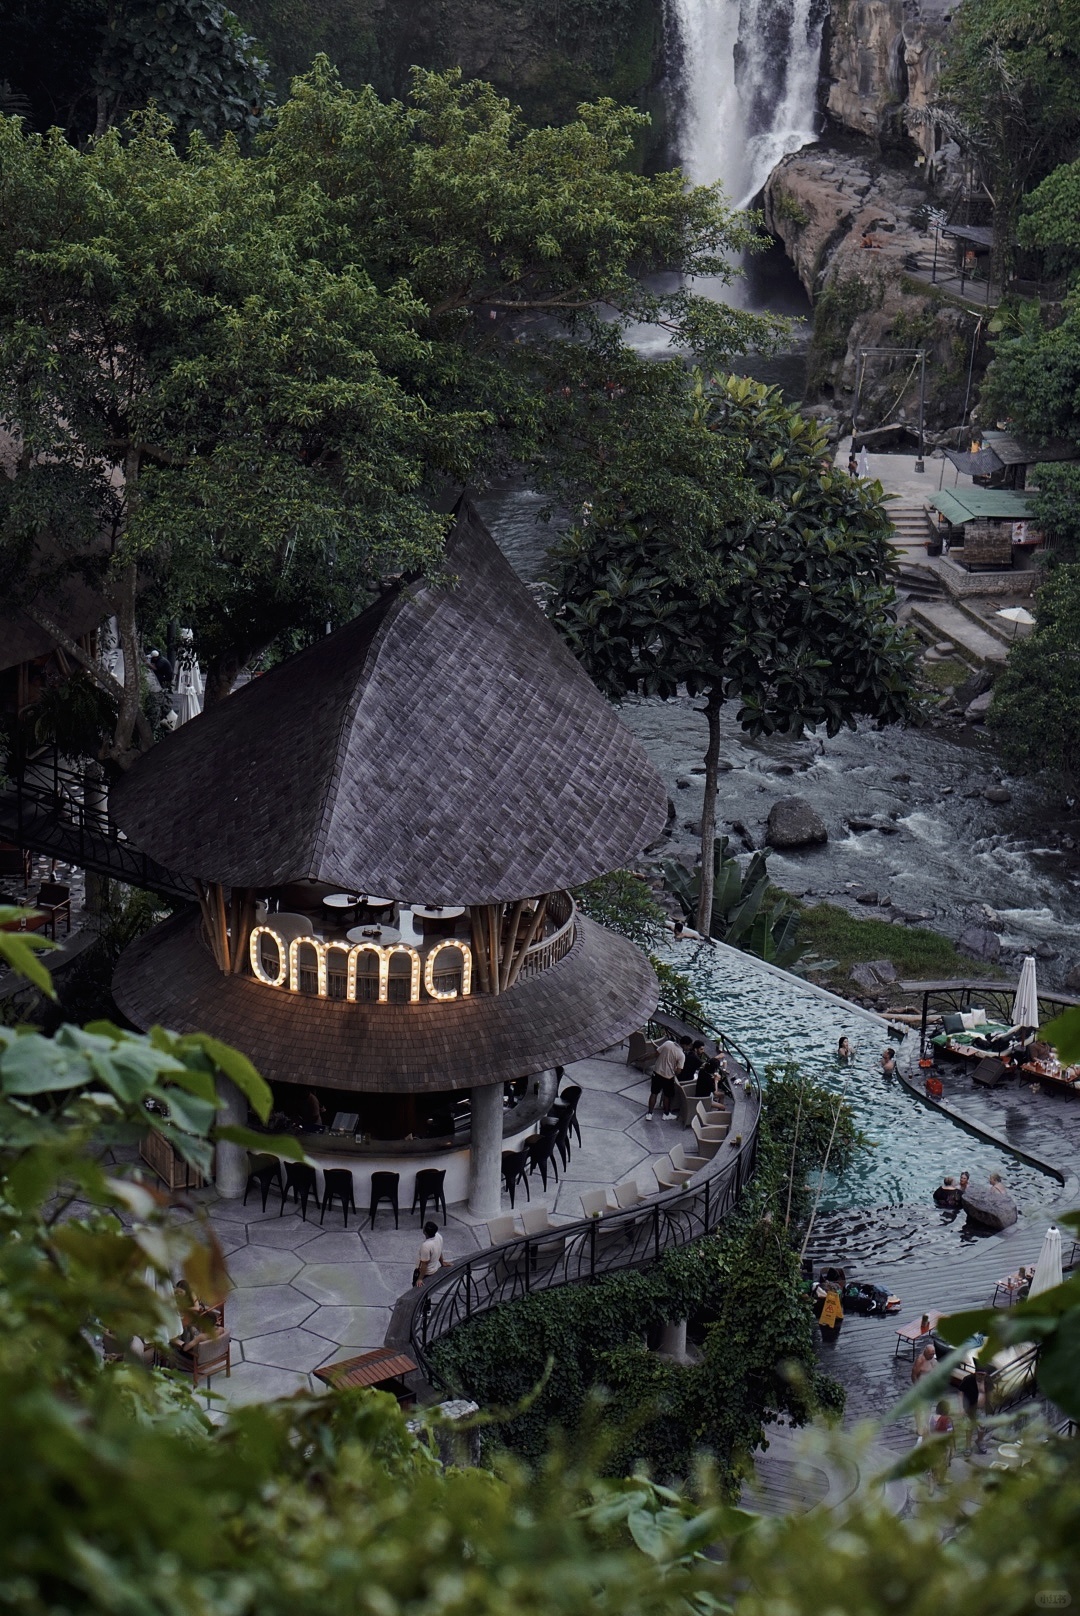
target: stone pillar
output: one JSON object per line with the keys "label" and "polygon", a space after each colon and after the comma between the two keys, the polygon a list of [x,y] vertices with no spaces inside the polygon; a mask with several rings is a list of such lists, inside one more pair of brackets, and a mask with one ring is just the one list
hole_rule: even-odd
{"label": "stone pillar", "polygon": [[660,1342],[657,1350],[659,1356],[678,1365],[684,1366],[692,1363],[696,1360],[687,1352],[687,1319],[666,1322],[662,1327]]}
{"label": "stone pillar", "polygon": [[472,1112],[468,1210],[474,1216],[485,1219],[497,1216],[501,1211],[502,1179],[501,1161],[503,1137],[503,1088],[501,1082],[483,1087],[474,1087],[471,1094]]}
{"label": "stone pillar", "polygon": [[[215,1183],[219,1193],[224,1199],[236,1199],[243,1196],[248,1176],[248,1155],[244,1147],[232,1143],[220,1142],[216,1145],[215,1164]],[[248,1117],[248,1102],[231,1081],[219,1074],[217,1081],[218,1096],[224,1103],[224,1109],[217,1113],[218,1121],[227,1125],[246,1126]]]}

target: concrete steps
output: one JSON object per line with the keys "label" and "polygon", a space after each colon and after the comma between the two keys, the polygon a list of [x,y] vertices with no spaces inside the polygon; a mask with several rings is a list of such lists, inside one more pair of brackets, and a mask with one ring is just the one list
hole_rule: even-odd
{"label": "concrete steps", "polygon": [[931,569],[914,561],[902,559],[899,566],[899,586],[908,600],[917,602],[938,601],[945,599],[945,593],[940,579]]}
{"label": "concrete steps", "polygon": [[997,669],[1005,664],[1008,644],[989,631],[970,613],[961,609],[954,601],[912,601],[910,614],[913,625],[933,643],[950,640],[963,658],[977,665]]}

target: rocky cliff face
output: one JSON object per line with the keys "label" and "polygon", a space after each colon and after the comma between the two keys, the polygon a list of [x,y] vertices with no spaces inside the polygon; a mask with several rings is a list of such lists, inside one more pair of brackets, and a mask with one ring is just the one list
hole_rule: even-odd
{"label": "rocky cliff face", "polygon": [[941,42],[948,26],[941,0],[836,0],[830,15],[827,58],[830,81],[825,110],[837,124],[880,143],[893,144],[908,136],[927,160],[933,156],[933,133],[920,117],[934,96],[941,65]]}
{"label": "rocky cliff face", "polygon": [[286,91],[290,76],[306,71],[316,53],[325,52],[338,67],[347,86],[371,82],[382,96],[403,94],[412,65],[438,69],[460,66],[466,77],[486,79],[519,104],[534,123],[561,122],[572,118],[579,102],[605,95],[650,111],[654,127],[640,149],[642,162],[661,156],[665,133],[664,103],[659,89],[663,68],[662,0],[562,0],[553,6],[545,0],[232,0],[233,7],[267,52],[279,93]]}
{"label": "rocky cliff face", "polygon": [[[765,189],[765,216],[769,229],[780,238],[814,306],[810,391],[850,410],[859,384],[862,424],[870,426],[918,419],[918,362],[912,349],[928,352],[926,423],[944,427],[960,420],[969,358],[977,317],[947,300],[930,282],[934,243],[927,225],[927,192],[915,172],[889,167],[869,154],[857,157],[814,146],[786,158],[773,170]],[[866,353],[870,349],[890,349],[891,353]]]}

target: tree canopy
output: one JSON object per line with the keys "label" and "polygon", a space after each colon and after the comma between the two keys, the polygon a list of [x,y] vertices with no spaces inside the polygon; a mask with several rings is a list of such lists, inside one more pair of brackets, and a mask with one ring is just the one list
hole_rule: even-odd
{"label": "tree canopy", "polygon": [[76,141],[105,130],[153,101],[183,135],[196,129],[212,140],[225,134],[250,135],[258,126],[269,101],[268,67],[236,15],[218,0],[10,0],[5,7],[4,68],[11,104],[6,110],[22,112],[39,133],[56,126]]}
{"label": "tree canopy", "polygon": [[[221,1616],[371,1616],[425,1611],[426,1616],[580,1616],[698,1616],[711,1611],[886,1616],[898,1609],[983,1616],[1030,1612],[1034,1592],[1075,1589],[1080,1468],[1074,1441],[1033,1442],[1024,1467],[961,1479],[898,1515],[885,1489],[862,1486],[835,1509],[764,1519],[731,1507],[706,1464],[687,1490],[666,1487],[641,1475],[600,1477],[593,1443],[552,1444],[532,1468],[496,1453],[485,1468],[466,1463],[451,1426],[438,1437],[452,1458],[444,1465],[423,1422],[413,1431],[387,1393],[357,1392],[234,1409],[216,1426],[181,1378],[146,1366],[134,1346],[170,1330],[169,1283],[181,1271],[204,1303],[222,1294],[226,1270],[209,1221],[139,1179],[130,1149],[148,1126],[166,1128],[171,1141],[204,1160],[214,1128],[213,1072],[224,1067],[260,1108],[268,1097],[234,1054],[208,1040],[129,1035],[104,1026],[62,1029],[53,1040],[0,1028],[0,1515],[0,1583],[6,1608],[20,1616]],[[1044,1337],[1056,1395],[1077,1416],[1076,1279],[995,1324]],[[715,1355],[722,1374],[724,1329],[754,1354],[772,1229],[764,1219],[750,1232],[763,1248],[752,1266],[733,1274]],[[820,1438],[814,1463],[874,1472],[866,1439]],[[764,1362],[759,1367],[782,1402],[804,1396]],[[744,1420],[749,1386],[733,1387],[725,1419]],[[791,1133],[781,1131],[775,1146],[786,1168]],[[702,1251],[701,1272],[717,1265]]]}
{"label": "tree canopy", "polygon": [[1053,780],[1071,792],[1080,787],[1080,562],[1056,564],[1038,590],[1035,601],[1036,625],[1029,637],[1016,643],[1010,650],[1006,667],[996,683],[989,721],[1009,764],[1017,769]]}
{"label": "tree canopy", "polygon": [[[666,459],[662,477],[624,478],[622,458],[601,481],[590,513],[559,550],[555,621],[602,689],[616,699],[633,692],[649,696],[703,695],[708,727],[698,927],[708,931],[711,908],[720,710],[727,700],[739,701],[739,723],[754,736],[820,725],[833,734],[863,715],[890,722],[911,713],[912,643],[896,626],[888,522],[877,488],[833,467],[821,429],[784,404],[777,390],[733,377],[688,394],[673,433],[683,450],[682,460]],[[733,491],[728,468],[734,459],[744,479]]]}
{"label": "tree canopy", "polygon": [[[419,72],[407,104],[345,90],[321,60],[276,115],[253,155],[194,135],[182,153],[166,120],[151,112],[78,152],[60,137],[27,135],[12,118],[0,124],[0,414],[22,451],[16,477],[0,490],[5,573],[14,580],[42,532],[58,537],[70,563],[103,578],[116,605],[129,675],[109,756],[123,763],[146,738],[138,713],[138,622],[169,614],[191,623],[215,692],[285,628],[308,637],[359,609],[388,574],[437,568],[444,522],[432,511],[441,485],[481,478],[515,460],[582,498],[594,468],[582,451],[582,415],[596,396],[662,412],[684,385],[681,364],[640,361],[622,340],[629,323],[652,319],[704,355],[732,354],[768,336],[768,325],[680,290],[654,294],[642,278],[658,268],[730,274],[727,252],[750,238],[714,189],[688,190],[677,173],[640,177],[625,166],[640,116],[601,102],[565,128],[534,130],[487,86]],[[609,443],[621,434],[618,410],[600,416]]]}

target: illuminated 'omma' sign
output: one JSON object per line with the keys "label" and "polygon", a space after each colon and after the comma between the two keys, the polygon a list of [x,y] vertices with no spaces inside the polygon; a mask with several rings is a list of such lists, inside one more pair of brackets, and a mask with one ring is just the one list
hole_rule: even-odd
{"label": "illuminated 'omma' sign", "polygon": [[[257,925],[251,932],[249,950],[251,969],[256,978],[268,986],[296,992],[306,991],[301,985],[300,949],[309,948],[316,955],[316,996],[329,998],[330,955],[336,955],[335,974],[345,976],[345,1000],[357,1003],[359,977],[377,976],[377,1003],[389,1003],[390,962],[395,955],[404,956],[409,962],[409,1003],[421,1000],[421,980],[426,995],[437,1001],[448,1001],[471,994],[472,956],[469,944],[457,939],[446,939],[430,950],[424,960],[414,947],[402,942],[386,945],[365,942],[349,947],[308,935],[287,941],[269,925]],[[456,950],[461,960],[461,986],[447,989],[436,987],[437,961],[448,950]],[[261,940],[264,936],[272,940],[277,947],[278,969],[276,975],[266,971],[261,954]],[[363,955],[373,956],[377,971],[360,972],[358,963]]]}

